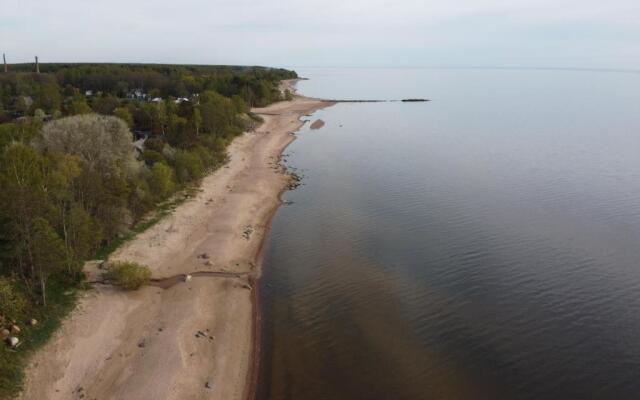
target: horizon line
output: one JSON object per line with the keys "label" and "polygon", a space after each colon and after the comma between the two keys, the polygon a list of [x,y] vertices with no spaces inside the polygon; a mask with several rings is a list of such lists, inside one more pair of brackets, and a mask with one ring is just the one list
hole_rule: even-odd
{"label": "horizon line", "polygon": [[[501,65],[419,65],[411,66],[407,65],[389,66],[336,65],[275,65],[271,66],[264,64],[240,64],[218,63],[192,63],[176,62],[172,63],[166,62],[144,62],[136,61],[132,62],[122,61],[59,61],[43,62],[39,59],[39,64],[116,64],[149,65],[201,66],[254,67],[279,68],[308,68],[347,69],[446,69],[477,70],[533,70],[598,72],[636,73],[640,73],[640,68],[604,67],[543,66]],[[14,65],[35,64],[35,60],[31,61],[7,62],[7,65]]]}

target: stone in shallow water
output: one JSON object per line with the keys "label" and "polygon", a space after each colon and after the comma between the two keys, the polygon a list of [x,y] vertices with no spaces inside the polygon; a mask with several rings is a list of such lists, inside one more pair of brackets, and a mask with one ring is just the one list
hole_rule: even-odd
{"label": "stone in shallow water", "polygon": [[316,130],[322,128],[325,124],[325,122],[321,119],[317,119],[319,120],[314,121],[310,126],[311,129]]}

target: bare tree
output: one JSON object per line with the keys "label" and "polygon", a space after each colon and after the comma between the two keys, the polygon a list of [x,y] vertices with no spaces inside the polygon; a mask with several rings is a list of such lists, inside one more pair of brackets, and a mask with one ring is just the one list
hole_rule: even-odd
{"label": "bare tree", "polygon": [[138,171],[140,164],[135,157],[135,151],[132,143],[133,137],[126,123],[120,119],[112,116],[103,116],[95,114],[82,114],[52,121],[44,125],[41,137],[35,144],[42,150],[63,153],[79,156],[86,162],[89,168],[106,173],[113,172],[114,168],[121,170],[128,175]]}

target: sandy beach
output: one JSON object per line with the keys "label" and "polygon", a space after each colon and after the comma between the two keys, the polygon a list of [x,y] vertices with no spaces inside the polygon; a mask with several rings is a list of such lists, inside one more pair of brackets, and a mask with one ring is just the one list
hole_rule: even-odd
{"label": "sandy beach", "polygon": [[[264,122],[257,130],[236,138],[229,148],[230,162],[204,179],[197,196],[178,207],[173,213],[119,249],[110,259],[135,261],[150,266],[156,279],[204,271],[229,273],[215,275],[197,274],[188,282],[180,282],[168,288],[148,286],[134,292],[125,292],[106,285],[96,285],[81,298],[76,309],[46,346],[33,356],[21,399],[246,399],[252,397],[257,362],[259,329],[254,282],[260,273],[260,251],[272,217],[280,203],[279,195],[286,187],[291,177],[283,172],[279,157],[303,123],[300,118],[332,103],[296,95],[292,101],[278,103],[253,111],[263,116]],[[287,81],[282,83],[289,88],[295,82]]]}

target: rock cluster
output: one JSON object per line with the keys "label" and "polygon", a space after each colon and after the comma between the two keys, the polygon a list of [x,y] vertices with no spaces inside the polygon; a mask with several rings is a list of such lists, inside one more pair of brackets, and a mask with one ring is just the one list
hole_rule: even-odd
{"label": "rock cluster", "polygon": [[[22,343],[18,337],[22,330],[15,320],[10,319],[0,314],[0,338],[5,344],[11,348],[16,348]],[[35,318],[33,318],[27,321],[27,325],[34,327],[39,323]]]}

